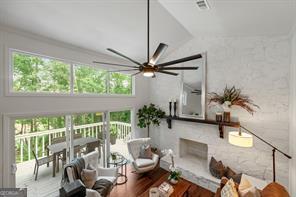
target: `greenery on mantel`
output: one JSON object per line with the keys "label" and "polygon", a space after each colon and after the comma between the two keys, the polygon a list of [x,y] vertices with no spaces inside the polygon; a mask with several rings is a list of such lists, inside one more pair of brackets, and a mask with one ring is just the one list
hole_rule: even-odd
{"label": "greenery on mantel", "polygon": [[158,108],[153,104],[151,103],[149,106],[145,105],[144,104],[143,108],[139,109],[137,114],[138,118],[138,123],[137,125],[141,128],[147,128],[148,132],[148,138],[150,135],[150,124],[159,126],[161,117],[162,118],[164,118],[165,114],[166,113],[159,108]]}

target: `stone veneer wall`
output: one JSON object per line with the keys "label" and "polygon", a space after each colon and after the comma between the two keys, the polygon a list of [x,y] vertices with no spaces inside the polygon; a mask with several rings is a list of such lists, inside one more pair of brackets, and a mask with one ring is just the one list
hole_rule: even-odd
{"label": "stone veneer wall", "polygon": [[291,60],[290,91],[290,137],[289,135],[290,141],[290,153],[292,157],[292,159],[290,162],[290,173],[289,171],[290,177],[290,194],[296,194],[296,27],[295,25],[292,37],[292,51]]}
{"label": "stone veneer wall", "polygon": [[[171,60],[190,55],[206,51],[207,53],[207,92],[215,91],[219,92],[223,90],[226,85],[234,85],[239,88],[246,94],[250,96],[261,109],[253,116],[240,109],[234,108],[233,114],[239,117],[242,124],[264,138],[280,148],[284,151],[288,151],[289,143],[289,132],[288,128],[289,122],[288,101],[289,95],[289,81],[290,51],[290,38],[285,36],[279,36],[275,37],[238,37],[222,38],[218,37],[210,38],[197,38],[188,42],[180,48],[168,56],[165,60]],[[230,145],[227,141],[227,131],[224,139],[219,139],[218,130],[217,126],[177,121],[173,122],[171,130],[167,128],[167,124],[164,120],[160,126],[152,129],[151,136],[155,144],[161,148],[171,148],[178,152],[178,148],[179,138],[186,138],[208,144],[208,149],[209,157],[212,155],[237,171],[246,173],[253,176],[270,180],[272,179],[272,162],[271,149],[261,142],[254,138],[254,148],[241,148]],[[171,98],[179,98],[180,86],[180,76],[174,77],[158,74],[156,79],[151,79],[150,90],[150,101],[158,105],[168,113],[168,100]],[[277,153],[276,168],[277,176],[277,180],[288,187],[288,160],[281,155]],[[215,107],[208,109],[208,118],[213,118]],[[190,66],[195,64],[189,63],[185,66]]]}

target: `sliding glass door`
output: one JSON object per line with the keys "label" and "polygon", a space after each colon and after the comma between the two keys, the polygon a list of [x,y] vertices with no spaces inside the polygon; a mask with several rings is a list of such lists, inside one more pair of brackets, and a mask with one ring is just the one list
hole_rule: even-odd
{"label": "sliding glass door", "polygon": [[76,158],[93,151],[99,151],[100,166],[108,167],[108,160],[111,154],[115,152],[123,156],[128,160],[129,156],[126,142],[131,138],[131,110],[124,111],[75,113],[62,115],[38,116],[19,118],[10,118],[11,126],[10,126],[12,141],[7,144],[12,148],[11,159],[4,168],[10,173],[11,179],[9,187],[27,188],[28,192],[28,196],[58,195],[58,191],[60,187],[60,183],[62,176],[63,166]]}
{"label": "sliding glass door", "polygon": [[27,188],[28,196],[58,196],[62,176],[63,166],[77,157],[80,157],[92,151],[97,151],[101,154],[99,158],[101,166],[106,166],[106,152],[108,149],[106,145],[106,132],[108,125],[107,118],[107,112],[99,112],[95,113],[83,113],[61,116],[44,116],[33,118],[28,118],[16,119],[14,122],[14,129],[15,161],[17,169],[15,176],[15,186],[19,188]]}
{"label": "sliding glass door", "polygon": [[[16,119],[14,122],[15,137],[15,157],[16,169],[15,179],[16,187],[21,188],[27,188],[28,196],[41,196],[45,193],[50,195],[52,192],[59,191],[61,175],[63,165],[66,164],[67,159],[67,147],[69,147],[67,137],[67,128],[68,116],[39,116],[41,117]],[[53,159],[55,155],[56,160]],[[47,187],[44,186],[46,183]]]}
{"label": "sliding glass door", "polygon": [[110,150],[113,154],[115,152],[122,155],[127,159],[129,159],[129,154],[127,146],[127,141],[131,139],[132,138],[131,127],[131,110],[127,110],[123,111],[116,111],[110,112]]}
{"label": "sliding glass door", "polygon": [[[106,148],[106,129],[107,125],[106,116],[107,112],[98,112],[94,113],[85,113],[77,114],[73,115],[73,124],[74,142],[78,140],[77,139],[81,138],[83,139],[81,143],[85,145],[77,144],[79,143],[74,143],[74,145],[73,149],[74,153],[73,152],[74,157],[89,153],[89,152],[94,151],[94,150],[99,152],[100,165],[105,166]],[[76,147],[80,145],[80,148]]]}

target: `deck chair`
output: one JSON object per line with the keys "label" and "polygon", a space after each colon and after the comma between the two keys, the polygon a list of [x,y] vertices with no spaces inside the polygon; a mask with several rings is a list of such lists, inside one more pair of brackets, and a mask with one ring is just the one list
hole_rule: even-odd
{"label": "deck chair", "polygon": [[[49,166],[48,164],[51,162],[53,162],[53,156],[51,155],[44,156],[39,158],[38,157],[35,152],[33,147],[30,147],[32,153],[34,157],[35,161],[34,171],[33,174],[35,174],[35,181],[37,180],[39,168],[41,166],[47,164],[47,167]],[[25,139],[25,143],[26,143],[28,147],[28,144],[27,139]]]}

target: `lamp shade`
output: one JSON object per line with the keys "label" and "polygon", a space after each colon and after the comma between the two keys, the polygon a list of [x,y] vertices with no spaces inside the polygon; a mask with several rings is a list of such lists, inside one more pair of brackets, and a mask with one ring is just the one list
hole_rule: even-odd
{"label": "lamp shade", "polygon": [[253,136],[247,133],[243,132],[240,133],[239,131],[231,131],[230,133],[229,131],[228,139],[230,144],[237,146],[244,147],[252,147],[253,145]]}

